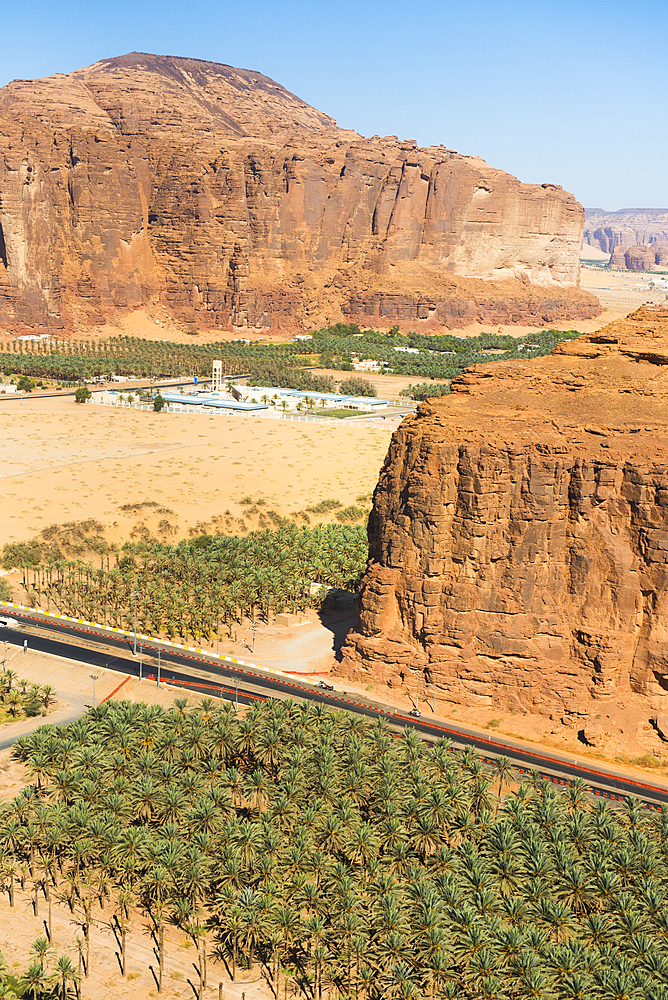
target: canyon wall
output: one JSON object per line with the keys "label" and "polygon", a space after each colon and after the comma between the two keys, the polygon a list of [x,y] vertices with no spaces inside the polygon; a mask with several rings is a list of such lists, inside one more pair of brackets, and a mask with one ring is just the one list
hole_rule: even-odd
{"label": "canyon wall", "polygon": [[74,327],[99,323],[117,312],[160,300],[185,321],[224,328],[303,327],[340,320],[423,328],[462,325],[470,321],[543,323],[598,314],[598,301],[578,287],[583,210],[571,195],[553,184],[527,185],[477,159],[440,147],[421,148],[393,137],[367,139],[337,127],[335,122],[261,74],[203,61],[134,53],[71,73],[32,81],[17,80],[0,90],[0,322],[6,326]]}
{"label": "canyon wall", "polygon": [[600,209],[587,209],[583,238],[583,244],[593,246],[606,253],[612,254],[616,247],[620,246],[626,248],[647,245],[655,242],[668,243],[668,209],[624,209],[613,212],[606,212]]}
{"label": "canyon wall", "polygon": [[395,431],[375,494],[369,526],[370,560],[360,593],[360,622],[344,645],[343,669],[349,676],[398,686],[415,684],[410,671],[419,671],[442,700],[520,710],[576,712],[584,702],[635,690],[662,704],[668,699],[668,310],[646,308],[593,334],[559,345],[549,357],[535,361],[492,363],[469,369],[453,382],[451,396],[426,402]]}
{"label": "canyon wall", "polygon": [[636,245],[625,249],[620,243],[615,247],[610,259],[610,267],[615,268],[633,270],[652,270],[656,268],[663,269],[668,265],[668,242],[653,242],[648,244]]}

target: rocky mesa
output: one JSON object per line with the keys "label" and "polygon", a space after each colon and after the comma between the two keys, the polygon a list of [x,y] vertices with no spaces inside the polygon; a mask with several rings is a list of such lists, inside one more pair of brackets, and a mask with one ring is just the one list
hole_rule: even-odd
{"label": "rocky mesa", "polygon": [[421,148],[393,137],[366,138],[338,128],[335,122],[260,73],[197,60],[134,53],[40,80],[17,80],[0,90],[0,323],[14,329],[21,326],[68,329],[100,323],[114,314],[160,300],[183,320],[221,328],[305,326],[345,319],[366,324],[457,327],[476,319],[497,323],[543,323],[598,314],[598,300],[578,288],[583,210],[573,197],[554,184],[528,185],[471,157],[440,147]]}
{"label": "rocky mesa", "polygon": [[550,356],[535,361],[492,363],[471,368],[453,382],[451,396],[426,402],[395,431],[376,491],[369,525],[370,559],[360,596],[360,624],[348,636],[342,664],[347,675],[416,688],[410,671],[419,671],[440,699],[472,705],[492,705],[512,710],[577,712],[586,702],[635,692],[648,696],[660,712],[668,701],[668,310],[647,307],[592,334],[558,346]]}

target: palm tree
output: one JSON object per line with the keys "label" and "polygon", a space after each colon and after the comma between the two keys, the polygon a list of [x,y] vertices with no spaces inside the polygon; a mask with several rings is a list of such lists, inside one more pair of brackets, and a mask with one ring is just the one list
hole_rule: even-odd
{"label": "palm tree", "polygon": [[497,818],[501,800],[503,785],[510,781],[512,773],[512,766],[509,759],[504,756],[493,759],[492,766],[495,771],[498,782],[497,799],[494,815],[494,820]]}
{"label": "palm tree", "polygon": [[32,944],[30,951],[35,954],[39,962],[40,966],[43,970],[46,957],[51,949],[51,946],[48,939],[43,937],[39,937]]}
{"label": "palm tree", "polygon": [[126,973],[126,942],[128,923],[129,907],[133,905],[134,901],[134,896],[132,892],[125,888],[121,887],[117,892],[116,897],[116,918],[121,930],[121,973],[124,977]]}
{"label": "palm tree", "polygon": [[145,878],[144,883],[149,910],[156,927],[158,938],[158,953],[159,969],[158,992],[162,992],[162,986],[164,967],[164,912],[173,884],[172,876],[164,865],[156,864],[149,871]]}
{"label": "palm tree", "polygon": [[21,984],[25,992],[31,991],[33,1000],[37,1000],[38,996],[42,996],[42,991],[47,983],[47,978],[44,973],[43,962],[37,960],[30,963],[27,970],[21,977]]}
{"label": "palm tree", "polygon": [[272,922],[278,934],[279,940],[282,947],[276,953],[274,977],[274,995],[278,999],[280,983],[279,979],[280,975],[281,958],[284,966],[284,996],[287,1000],[289,980],[289,974],[287,966],[287,961],[289,946],[300,925],[299,914],[287,907],[281,905],[277,907],[272,916]]}
{"label": "palm tree", "polygon": [[67,997],[71,995],[69,987],[72,985],[77,993],[80,981],[80,977],[77,971],[73,966],[69,957],[62,955],[55,964],[50,980],[53,984],[62,1000],[67,1000]]}

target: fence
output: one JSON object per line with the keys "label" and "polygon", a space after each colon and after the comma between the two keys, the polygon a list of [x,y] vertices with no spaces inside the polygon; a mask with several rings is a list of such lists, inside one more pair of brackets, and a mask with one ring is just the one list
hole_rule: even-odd
{"label": "fence", "polygon": [[[282,420],[311,423],[322,425],[333,425],[376,426],[378,421],[386,419],[394,420],[401,414],[375,414],[371,412],[349,417],[344,420],[310,413],[285,413],[272,409],[251,411],[235,410],[228,410],[221,407],[211,407],[204,404],[168,403],[163,407],[163,412],[178,414],[203,414],[239,418],[252,417],[258,419]],[[113,400],[96,398],[94,393],[92,401],[97,404],[148,411],[154,411],[151,403],[131,403],[126,400],[115,399]],[[406,412],[412,411],[412,405],[406,402],[390,401],[387,407],[400,408]]]}

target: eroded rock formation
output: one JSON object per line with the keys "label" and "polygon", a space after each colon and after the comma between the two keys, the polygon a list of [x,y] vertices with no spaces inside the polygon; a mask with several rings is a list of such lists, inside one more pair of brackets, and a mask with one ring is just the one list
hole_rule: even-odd
{"label": "eroded rock formation", "polygon": [[626,249],[619,243],[610,257],[610,267],[632,270],[651,270],[657,267],[665,267],[668,263],[668,242],[654,242],[649,244],[632,246]]}
{"label": "eroded rock formation", "polygon": [[554,707],[574,712],[581,701],[631,690],[651,696],[661,706],[668,698],[668,310],[645,308],[594,333],[557,347],[549,357],[537,361],[493,363],[469,369],[453,382],[451,396],[426,402],[394,434],[376,491],[369,527],[370,560],[360,596],[361,624],[347,637],[343,666],[348,674],[394,684],[414,683],[409,672],[418,669],[441,696],[454,701],[536,710]]}
{"label": "eroded rock formation", "polygon": [[601,209],[587,209],[585,226],[583,236],[583,244],[594,246],[606,253],[612,253],[618,245],[626,248],[651,244],[655,242],[668,243],[668,209],[624,209],[613,212],[606,212]]}
{"label": "eroded rock formation", "polygon": [[335,122],[260,74],[202,61],[133,53],[71,73],[34,81],[15,81],[0,91],[0,323],[57,326],[99,322],[115,310],[132,308],[159,298],[185,320],[228,328],[309,325],[346,318],[366,323],[459,326],[472,320],[538,323],[596,315],[598,300],[578,288],[583,210],[572,196],[553,184],[527,185],[479,160],[439,147],[421,149],[392,137],[367,139],[336,127]]}

